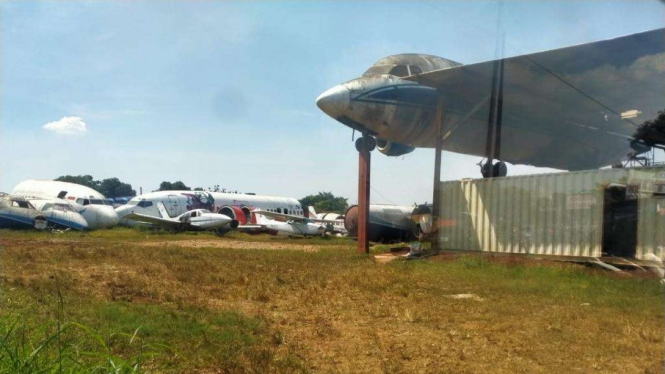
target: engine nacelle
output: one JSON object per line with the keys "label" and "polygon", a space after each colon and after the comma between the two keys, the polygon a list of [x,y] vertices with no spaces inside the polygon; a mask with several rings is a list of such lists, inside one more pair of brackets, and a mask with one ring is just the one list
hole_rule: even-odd
{"label": "engine nacelle", "polygon": [[244,225],[249,224],[256,223],[254,216],[248,208],[244,207],[241,208],[236,206],[222,206],[217,212],[218,214],[222,214],[237,221],[239,225]]}
{"label": "engine nacelle", "polygon": [[377,149],[382,153],[388,156],[400,156],[411,152],[415,150],[415,147],[410,146],[403,144],[387,141],[382,139],[376,138]]}

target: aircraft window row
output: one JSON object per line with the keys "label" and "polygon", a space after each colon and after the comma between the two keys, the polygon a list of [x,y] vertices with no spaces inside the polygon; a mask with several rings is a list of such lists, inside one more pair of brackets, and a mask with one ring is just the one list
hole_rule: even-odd
{"label": "aircraft window row", "polygon": [[[280,208],[273,209],[269,208],[265,210],[269,212],[271,212],[282,213],[282,209]],[[299,210],[292,210],[291,209],[290,214],[297,215],[302,215],[303,213],[303,211]],[[284,208],[283,213],[285,214],[289,214],[289,212],[288,208]]]}

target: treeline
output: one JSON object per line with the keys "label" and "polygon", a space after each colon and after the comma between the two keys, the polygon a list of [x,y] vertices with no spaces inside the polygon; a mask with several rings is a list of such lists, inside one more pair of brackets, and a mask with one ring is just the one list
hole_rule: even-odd
{"label": "treeline", "polygon": [[132,185],[122,182],[117,178],[110,178],[102,180],[94,180],[91,175],[82,175],[76,176],[67,175],[56,178],[55,180],[83,185],[93,189],[99,192],[103,195],[108,198],[136,196],[136,191],[132,189]]}
{"label": "treeline", "polygon": [[304,211],[307,210],[309,206],[313,206],[317,212],[335,213],[344,214],[348,207],[347,199],[342,197],[335,196],[330,192],[320,192],[315,195],[309,195],[299,200]]}

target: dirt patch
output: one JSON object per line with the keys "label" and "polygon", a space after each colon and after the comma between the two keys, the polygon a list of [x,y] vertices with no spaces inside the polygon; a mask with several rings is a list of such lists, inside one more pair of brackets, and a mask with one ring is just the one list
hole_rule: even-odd
{"label": "dirt patch", "polygon": [[175,246],[187,248],[216,248],[239,249],[262,250],[295,250],[307,252],[317,252],[320,248],[317,246],[308,244],[284,243],[256,242],[225,240],[206,240],[197,239],[195,240],[161,241],[140,243],[141,246],[156,247]]}

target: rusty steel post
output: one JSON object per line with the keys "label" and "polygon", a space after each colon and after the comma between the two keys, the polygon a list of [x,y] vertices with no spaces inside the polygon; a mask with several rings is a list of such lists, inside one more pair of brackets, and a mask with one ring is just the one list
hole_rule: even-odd
{"label": "rusty steel post", "polygon": [[356,147],[359,153],[358,198],[358,222],[357,245],[357,252],[362,253],[369,254],[369,216],[370,194],[370,180],[371,158],[372,142],[374,139],[364,135],[361,141],[356,143]]}
{"label": "rusty steel post", "polygon": [[432,221],[432,251],[439,251],[439,245],[438,240],[439,236],[440,208],[441,201],[440,190],[441,168],[441,157],[443,138],[444,105],[444,96],[440,91],[438,95],[436,117],[435,121],[436,131],[435,160],[434,173],[433,198]]}

